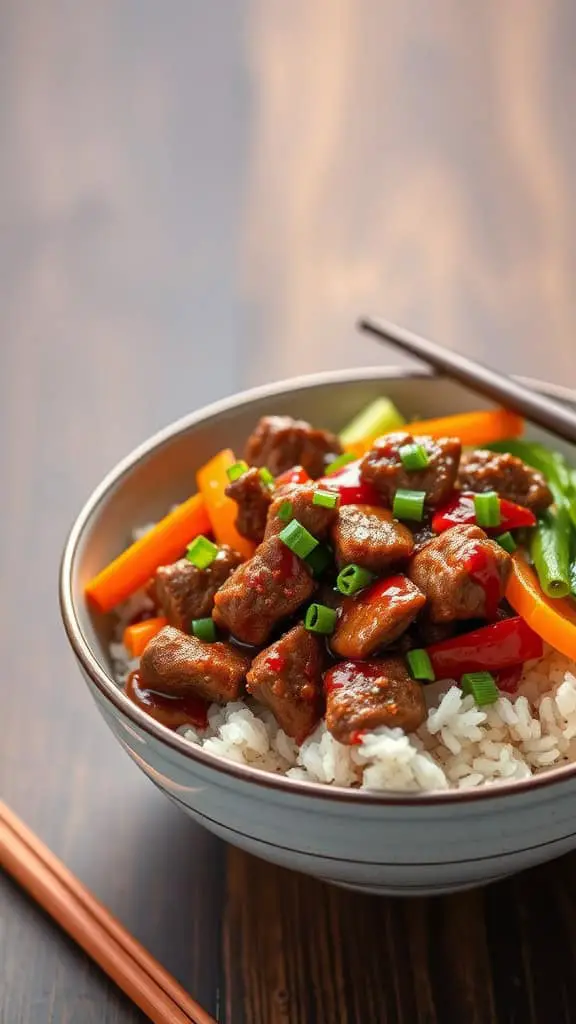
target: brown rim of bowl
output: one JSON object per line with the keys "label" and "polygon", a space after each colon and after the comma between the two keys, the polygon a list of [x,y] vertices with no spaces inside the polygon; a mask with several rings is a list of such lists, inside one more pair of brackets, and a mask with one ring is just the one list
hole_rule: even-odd
{"label": "brown rim of bowl", "polygon": [[[431,791],[427,793],[376,793],[326,784],[296,780],[224,759],[186,741],[183,737],[157,722],[130,701],[116,683],[100,666],[89,649],[80,626],[72,593],[72,580],[79,542],[86,526],[106,497],[111,487],[128,475],[134,466],[155,448],[197,423],[260,398],[272,397],[293,390],[346,381],[355,382],[404,378],[424,380],[435,375],[424,372],[414,372],[397,367],[377,366],[317,373],[259,386],[215,402],[170,424],[135,449],[112,469],[90,495],[76,519],[67,538],[60,566],[59,593],[61,612],[67,636],[78,660],[98,690],[124,716],[146,733],[186,758],[241,781],[307,798],[369,804],[418,806],[495,799],[540,788],[573,778],[576,774],[576,764],[561,766],[525,780],[497,784],[473,790]],[[522,381],[535,389],[565,402],[576,403],[576,391],[524,377]]]}

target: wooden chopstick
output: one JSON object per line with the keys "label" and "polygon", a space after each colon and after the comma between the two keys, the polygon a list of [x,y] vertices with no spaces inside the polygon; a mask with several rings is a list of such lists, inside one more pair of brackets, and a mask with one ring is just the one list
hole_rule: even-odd
{"label": "wooden chopstick", "polygon": [[509,377],[469,358],[380,318],[364,317],[357,323],[361,330],[368,332],[406,352],[415,356],[435,369],[464,384],[473,390],[499,403],[568,441],[576,444],[576,414],[552,399],[532,391],[528,387]]}
{"label": "wooden chopstick", "polygon": [[61,926],[155,1024],[217,1024],[161,966],[85,888],[54,854],[0,800],[0,864]]}

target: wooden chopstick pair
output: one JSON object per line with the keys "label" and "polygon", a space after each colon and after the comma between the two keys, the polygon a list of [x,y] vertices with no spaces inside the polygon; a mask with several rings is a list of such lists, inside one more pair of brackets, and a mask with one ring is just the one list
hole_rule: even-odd
{"label": "wooden chopstick pair", "polygon": [[0,864],[61,926],[155,1024],[217,1024],[161,966],[88,891],[54,854],[0,800]]}

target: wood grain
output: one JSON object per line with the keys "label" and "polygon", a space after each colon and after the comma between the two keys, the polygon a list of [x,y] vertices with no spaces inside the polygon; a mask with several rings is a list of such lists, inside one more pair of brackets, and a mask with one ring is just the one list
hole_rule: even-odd
{"label": "wood grain", "polygon": [[[275,868],[226,847],[177,811],[139,774],[101,722],[67,650],[55,601],[58,560],[66,530],[84,497],[113,463],[154,429],[200,404],[250,383],[308,369],[383,360],[373,344],[351,333],[358,312],[376,311],[499,366],[574,384],[576,143],[573,128],[575,9],[569,0],[423,4],[344,0],[230,0],[228,4],[118,0],[113,4],[5,1],[0,10],[0,143],[0,437],[1,795],[217,1019],[226,1024],[564,1024],[576,1020],[576,881],[574,856],[476,893],[435,900],[386,900],[354,895]],[[0,880],[0,1024],[124,1024],[142,1017],[7,879]]]}

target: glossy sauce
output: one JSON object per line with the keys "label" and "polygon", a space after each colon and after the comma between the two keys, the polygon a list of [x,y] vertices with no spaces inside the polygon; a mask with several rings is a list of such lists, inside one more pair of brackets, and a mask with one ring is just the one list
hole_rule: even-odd
{"label": "glossy sauce", "polygon": [[492,556],[482,545],[478,545],[470,556],[466,559],[465,566],[469,575],[483,590],[485,597],[485,615],[487,619],[493,621],[498,617],[498,607],[501,595],[501,581],[495,560]]}
{"label": "glossy sauce", "polygon": [[208,705],[203,699],[194,696],[184,697],[170,697],[148,689],[142,686],[138,670],[130,674],[125,687],[125,692],[129,699],[153,718],[170,729],[177,729],[182,726],[190,725],[198,729],[205,729],[208,723],[207,714]]}

